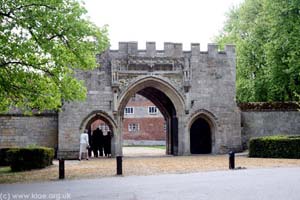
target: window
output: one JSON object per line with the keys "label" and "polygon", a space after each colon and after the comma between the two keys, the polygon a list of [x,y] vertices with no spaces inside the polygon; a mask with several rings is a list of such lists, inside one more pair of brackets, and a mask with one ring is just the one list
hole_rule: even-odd
{"label": "window", "polygon": [[135,94],[131,97],[131,101],[135,102],[136,100],[136,95]]}
{"label": "window", "polygon": [[99,128],[103,131],[108,131],[109,129],[108,125],[104,123],[101,123],[99,126]]}
{"label": "window", "polygon": [[156,115],[157,113],[157,107],[155,106],[149,106],[148,109],[148,113],[152,115]]}
{"label": "window", "polygon": [[165,121],[163,128],[165,133],[167,132],[167,125]]}
{"label": "window", "polygon": [[134,108],[132,107],[126,107],[125,110],[125,114],[134,114]]}
{"label": "window", "polygon": [[135,123],[130,123],[132,124],[128,124],[128,131],[131,132],[138,132],[139,130],[139,124]]}

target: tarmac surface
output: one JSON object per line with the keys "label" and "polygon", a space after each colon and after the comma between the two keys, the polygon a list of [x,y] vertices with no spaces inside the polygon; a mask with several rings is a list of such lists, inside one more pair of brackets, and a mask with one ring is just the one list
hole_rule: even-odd
{"label": "tarmac surface", "polygon": [[113,177],[108,178],[54,181],[41,183],[19,184],[4,184],[0,185],[0,200],[29,199],[76,199],[89,200],[93,199],[106,200],[157,200],[212,200],[216,199],[221,200],[233,200],[237,199],[246,200],[296,200],[300,199],[300,167],[294,168],[249,169],[243,170],[234,170],[207,172],[183,174],[170,174],[166,175]]}

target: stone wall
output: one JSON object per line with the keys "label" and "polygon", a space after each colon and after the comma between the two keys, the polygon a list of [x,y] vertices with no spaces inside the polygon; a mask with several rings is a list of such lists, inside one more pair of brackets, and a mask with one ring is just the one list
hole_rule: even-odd
{"label": "stone wall", "polygon": [[277,134],[286,135],[300,135],[300,111],[243,111],[241,115],[242,117],[242,139],[243,147],[247,149],[249,139],[252,137],[256,137],[274,135],[279,135]]}
{"label": "stone wall", "polygon": [[57,114],[52,113],[43,114],[30,116],[26,116],[19,114],[8,114],[0,116],[0,148],[14,147],[15,146],[21,147],[25,147],[29,145],[39,145],[48,147],[57,148],[58,144],[58,123]]}
{"label": "stone wall", "polygon": [[218,153],[224,153],[230,150],[240,150],[241,146],[240,123],[240,113],[235,101],[236,89],[235,91],[236,68],[235,61],[236,63],[235,51],[234,47],[230,45],[226,45],[225,52],[218,52],[218,46],[212,44],[208,45],[208,52],[200,52],[198,44],[192,45],[192,50],[190,62],[191,70],[191,88],[188,94],[189,102],[191,102],[190,109],[191,116],[190,117],[192,120],[194,114],[201,113],[205,120],[209,122],[212,128],[213,152]]}

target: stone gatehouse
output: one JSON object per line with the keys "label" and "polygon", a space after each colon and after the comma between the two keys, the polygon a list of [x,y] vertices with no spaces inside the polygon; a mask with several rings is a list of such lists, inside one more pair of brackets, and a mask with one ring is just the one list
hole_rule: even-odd
{"label": "stone gatehouse", "polygon": [[167,154],[180,155],[185,155],[203,153],[225,153],[231,150],[240,150],[246,147],[250,137],[281,134],[288,135],[299,135],[300,125],[300,116],[299,107],[287,104],[280,107],[260,106],[254,109],[248,106],[237,107],[235,100],[236,93],[235,88],[235,62],[236,58],[234,46],[227,45],[224,52],[219,52],[216,45],[210,44],[206,52],[200,52],[200,44],[191,44],[191,51],[182,51],[182,44],[172,43],[164,43],[164,50],[156,50],[155,43],[150,42],[146,44],[146,50],[139,50],[135,42],[125,43],[121,42],[118,50],[108,50],[97,57],[100,66],[92,71],[77,71],[76,76],[85,82],[88,92],[86,102],[78,102],[64,103],[62,111],[58,113],[52,112],[37,113],[32,116],[26,116],[16,110],[0,115],[0,149],[15,146],[25,146],[34,144],[57,148],[60,157],[71,158],[77,158],[79,149],[79,136],[83,129],[90,127],[93,122],[101,120],[106,123],[113,132],[114,136],[112,140],[112,156],[122,155],[123,138],[122,129],[124,121],[124,109],[131,97],[135,94],[141,95],[152,101],[161,112],[166,122],[166,134]]}
{"label": "stone gatehouse", "polygon": [[182,51],[182,44],[174,43],[164,43],[164,50],[156,50],[155,43],[147,42],[145,50],[139,50],[137,42],[119,42],[119,50],[108,50],[97,57],[100,67],[90,71],[78,71],[76,75],[78,79],[85,81],[88,92],[86,102],[77,102],[65,103],[62,110],[58,115],[58,147],[60,156],[74,156],[78,154],[78,142],[79,134],[95,120],[100,119],[108,124],[113,132],[112,147],[113,155],[122,155],[122,127],[125,106],[130,98],[137,93],[149,99],[159,108],[167,123],[167,153],[175,155],[188,155],[192,153],[225,153],[232,149],[237,150],[241,149],[241,115],[235,101],[235,69],[235,50],[233,46],[227,45],[224,52],[219,52],[217,45],[209,44],[207,52],[200,52],[200,44],[191,44],[191,51]]}
{"label": "stone gatehouse", "polygon": [[[182,51],[182,44],[174,43],[164,43],[164,50],[157,50],[154,42],[148,42],[144,50],[137,49],[137,42],[119,42],[119,50],[109,50],[96,57],[100,66],[92,71],[76,71],[76,77],[84,81],[88,90],[86,102],[64,102],[62,111],[55,115],[53,113],[30,117],[12,114],[2,115],[0,119],[1,132],[0,147],[19,146],[31,143],[57,147],[59,156],[77,158],[79,147],[79,136],[81,132],[95,121],[99,119],[108,124],[114,135],[112,142],[112,155],[122,155],[122,147],[123,143],[122,132],[124,113],[124,108],[131,97],[135,94],[141,95],[152,101],[161,112],[166,122],[166,134],[167,154],[180,155],[187,155],[197,153],[225,153],[231,150],[241,150],[242,146],[241,129],[241,113],[235,102],[236,91],[235,87],[236,63],[235,46],[227,45],[224,51],[218,51],[218,46],[214,44],[209,44],[206,52],[200,51],[200,44],[191,44],[191,49],[187,51]],[[51,144],[47,145],[47,140],[51,140]],[[32,120],[31,126],[26,125]],[[51,130],[48,135],[47,130]]]}

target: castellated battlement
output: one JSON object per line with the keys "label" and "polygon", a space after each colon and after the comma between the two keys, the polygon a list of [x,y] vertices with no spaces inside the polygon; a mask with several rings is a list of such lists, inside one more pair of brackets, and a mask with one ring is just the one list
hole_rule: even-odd
{"label": "castellated battlement", "polygon": [[117,52],[122,55],[139,56],[154,57],[158,56],[167,57],[183,57],[185,53],[189,53],[193,56],[196,56],[200,54],[207,54],[212,56],[216,56],[219,54],[226,54],[230,55],[235,54],[235,46],[233,45],[226,45],[225,47],[225,51],[219,51],[219,46],[216,44],[212,43],[207,45],[207,51],[200,51],[200,44],[198,43],[192,43],[191,46],[190,51],[183,51],[182,46],[184,46],[180,43],[176,43],[166,42],[164,44],[164,49],[162,50],[157,50],[156,47],[156,43],[154,42],[147,42],[146,45],[146,49],[138,49],[138,42],[119,42],[119,48],[118,50],[114,50],[112,51]]}

